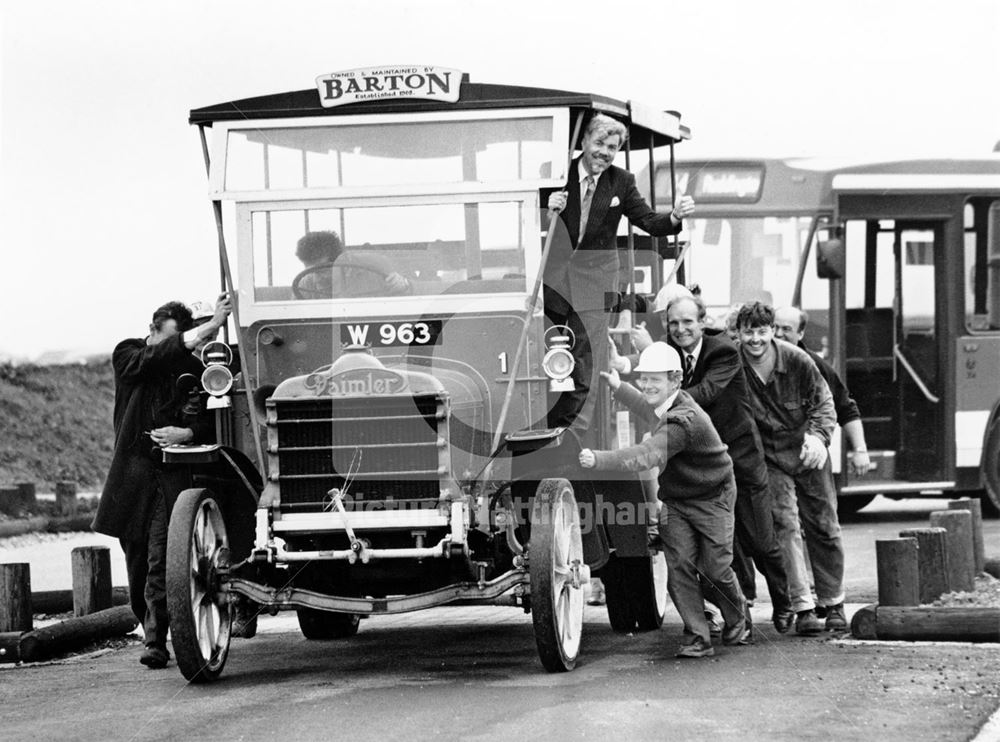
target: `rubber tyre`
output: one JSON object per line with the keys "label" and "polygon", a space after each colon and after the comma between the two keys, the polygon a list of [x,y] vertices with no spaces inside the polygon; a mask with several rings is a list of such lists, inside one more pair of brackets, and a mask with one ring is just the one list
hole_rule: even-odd
{"label": "rubber tyre", "polygon": [[632,601],[632,610],[636,618],[637,629],[642,632],[658,630],[662,625],[669,601],[667,586],[667,566],[664,554],[658,550],[646,558],[637,557],[629,560],[635,563],[629,567]]}
{"label": "rubber tyre", "polygon": [[530,601],[533,627],[540,659],[547,672],[565,672],[573,669],[578,658],[583,623],[584,591],[579,579],[573,584],[573,572],[584,565],[579,513],[570,483],[563,479],[546,479],[539,483],[532,509],[529,549]]}
{"label": "rubber tyre", "polygon": [[986,487],[980,496],[982,506],[982,515],[992,517],[1000,517],[1000,422],[994,422],[990,427],[983,455],[983,478]]}
{"label": "rubber tyre", "polygon": [[628,580],[628,571],[622,560],[618,558],[615,554],[611,554],[606,564],[601,570],[600,576],[605,588],[606,606],[610,625],[615,632],[622,633],[630,633],[635,631],[637,622],[630,597],[630,588]]}
{"label": "rubber tyre", "polygon": [[837,502],[837,514],[839,520],[849,521],[857,516],[860,510],[864,508],[874,500],[877,495],[853,495],[846,497],[838,497]]}
{"label": "rubber tyre", "polygon": [[309,640],[333,640],[350,638],[357,634],[360,622],[360,616],[356,614],[337,613],[312,609],[300,608],[296,610],[299,627],[304,637]]}
{"label": "rubber tyre", "polygon": [[194,683],[213,681],[222,673],[230,645],[233,612],[227,596],[219,591],[217,568],[228,561],[229,545],[222,509],[209,489],[188,489],[181,493],[172,512],[168,532],[166,578],[167,603],[173,647],[178,667],[185,678]]}

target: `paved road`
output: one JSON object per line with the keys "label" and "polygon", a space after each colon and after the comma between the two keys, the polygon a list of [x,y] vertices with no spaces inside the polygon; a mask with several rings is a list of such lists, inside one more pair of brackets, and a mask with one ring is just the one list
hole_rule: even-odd
{"label": "paved road", "polygon": [[[447,736],[476,740],[596,738],[698,740],[800,740],[805,739],[970,740],[1000,704],[1000,648],[996,645],[869,644],[829,637],[806,639],[777,635],[767,627],[754,647],[722,648],[712,660],[682,662],[671,657],[682,627],[672,610],[662,631],[625,637],[611,632],[602,609],[588,607],[582,661],[573,673],[552,676],[540,670],[528,617],[511,608],[442,608],[424,612],[365,620],[357,637],[345,642],[304,641],[290,616],[264,617],[257,639],[235,641],[222,680],[207,687],[187,685],[174,667],[151,672],[138,664],[139,645],[50,665],[0,668],[0,728],[8,739],[327,739],[350,736],[380,740],[416,740]],[[875,597],[874,539],[926,522],[928,512],[941,507],[941,501],[876,502],[846,529],[850,611]],[[1000,521],[987,522],[988,553],[1000,552]],[[770,608],[763,603],[755,608],[758,625],[766,624]],[[0,562],[9,559],[0,544]]]}

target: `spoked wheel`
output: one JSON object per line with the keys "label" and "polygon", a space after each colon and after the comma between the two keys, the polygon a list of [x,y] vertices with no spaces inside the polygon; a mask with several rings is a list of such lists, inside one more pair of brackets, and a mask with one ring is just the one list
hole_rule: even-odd
{"label": "spoked wheel", "polygon": [[328,640],[349,638],[357,634],[361,617],[357,614],[336,613],[299,607],[296,611],[300,629],[305,638],[311,640]]}
{"label": "spoked wheel", "polygon": [[667,566],[665,557],[662,551],[655,551],[647,558],[636,558],[635,568],[631,571],[634,587],[633,592],[638,631],[650,631],[659,629],[662,625],[668,602],[667,581]]}
{"label": "spoked wheel", "polygon": [[232,608],[226,596],[218,591],[218,568],[227,564],[229,557],[228,538],[221,510],[212,492],[206,489],[187,489],[180,494],[171,516],[168,534],[166,582],[170,627],[177,664],[184,677],[193,682],[206,682],[218,678],[225,664],[231,639]]}
{"label": "spoked wheel", "polygon": [[620,558],[613,554],[600,572],[604,584],[609,621],[613,630],[620,633],[655,630],[661,627],[667,607],[667,567],[663,552],[655,551],[648,557],[632,557]]}
{"label": "spoked wheel", "polygon": [[582,631],[584,602],[583,587],[589,580],[589,570],[584,562],[579,513],[571,485],[565,479],[546,479],[539,484],[532,509],[529,555],[529,569],[531,585],[531,612],[537,647],[542,664],[550,672],[565,672],[574,668],[578,656]]}

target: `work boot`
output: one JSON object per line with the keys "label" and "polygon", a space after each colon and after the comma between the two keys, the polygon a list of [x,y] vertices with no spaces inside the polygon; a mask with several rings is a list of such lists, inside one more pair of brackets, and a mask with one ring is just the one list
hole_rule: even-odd
{"label": "work boot", "polygon": [[813,609],[797,612],[795,624],[796,635],[811,636],[816,635],[822,632],[823,628]]}
{"label": "work boot", "polygon": [[697,658],[710,657],[714,655],[714,650],[712,646],[704,641],[699,635],[690,643],[681,646],[675,655],[677,658]]}
{"label": "work boot", "polygon": [[236,601],[230,635],[234,638],[252,638],[256,635],[257,629],[257,604],[244,599]]}
{"label": "work boot", "polygon": [[147,645],[142,653],[140,659],[140,663],[151,669],[161,669],[165,668],[170,658],[169,652],[163,647],[155,645]]}
{"label": "work boot", "polygon": [[827,607],[827,612],[825,626],[827,631],[843,632],[847,630],[848,626],[844,609],[843,603]]}
{"label": "work boot", "polygon": [[723,644],[728,646],[741,645],[748,645],[752,643],[752,626],[744,619],[742,619],[734,625],[723,630],[722,639]]}
{"label": "work boot", "polygon": [[718,637],[722,636],[723,630],[722,626],[719,621],[717,616],[712,610],[705,610],[704,613],[709,629],[710,637]]}
{"label": "work boot", "polygon": [[795,612],[787,610],[775,610],[772,615],[772,622],[777,632],[783,634],[787,633],[790,630],[795,619]]}

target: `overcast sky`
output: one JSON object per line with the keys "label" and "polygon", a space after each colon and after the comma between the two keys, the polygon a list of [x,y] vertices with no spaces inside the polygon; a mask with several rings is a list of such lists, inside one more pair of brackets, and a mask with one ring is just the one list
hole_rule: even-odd
{"label": "overcast sky", "polygon": [[153,308],[167,299],[211,299],[218,285],[215,233],[197,131],[186,122],[189,109],[244,97],[313,87],[315,77],[335,70],[383,64],[432,64],[463,69],[475,80],[595,92],[681,111],[695,138],[677,149],[680,156],[827,156],[892,157],[987,154],[1000,137],[1000,3],[995,0],[839,0],[835,2],[660,0],[628,3],[447,0],[328,0],[317,2],[95,0],[91,1],[5,0],[0,7],[0,252],[0,352],[32,356],[49,348],[111,349],[120,338],[143,335]]}

